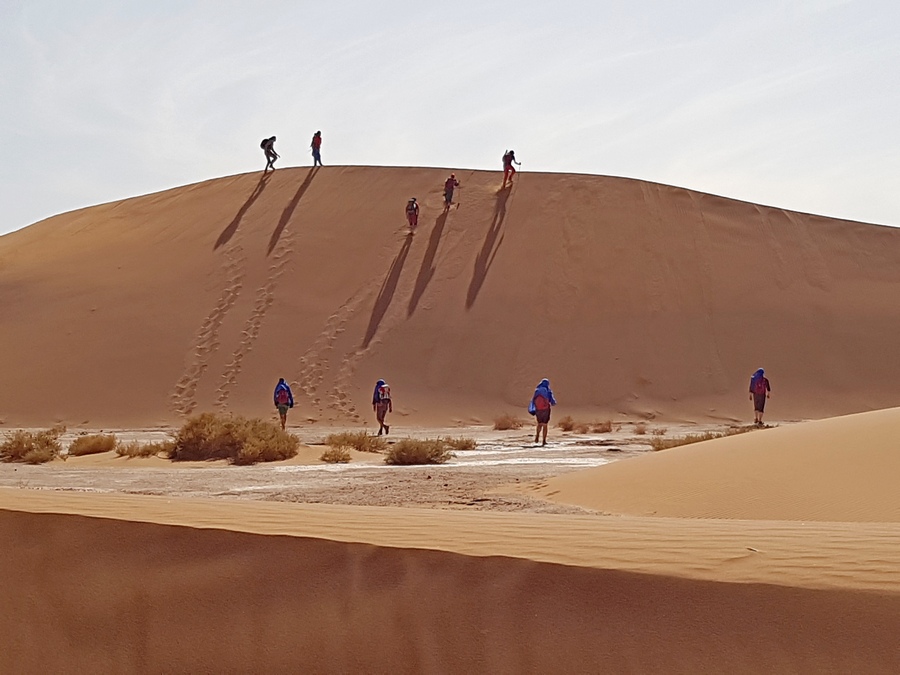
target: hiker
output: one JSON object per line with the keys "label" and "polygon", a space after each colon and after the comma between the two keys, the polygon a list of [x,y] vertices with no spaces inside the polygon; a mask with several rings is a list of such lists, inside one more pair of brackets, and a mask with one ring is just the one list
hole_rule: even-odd
{"label": "hiker", "polygon": [[408,201],[405,211],[411,232],[415,230],[417,226],[419,208],[415,196]]}
{"label": "hiker", "polygon": [[274,135],[273,137],[265,139],[261,142],[260,146],[264,151],[267,162],[264,172],[267,172],[270,168],[274,171],[274,163],[280,156],[275,152],[274,145],[276,138]]}
{"label": "hiker", "polygon": [[280,378],[278,383],[275,388],[273,398],[280,417],[281,427],[283,431],[286,425],[287,411],[294,406],[294,402],[292,392],[289,386],[285,381],[284,378]]}
{"label": "hiker", "polygon": [[557,403],[551,390],[549,380],[545,378],[541,380],[535,391],[528,409],[529,413],[535,416],[537,424],[535,439],[536,444],[538,441],[542,430],[543,432],[543,438],[542,445],[546,446],[547,442],[548,425],[551,413],[551,407]]}
{"label": "hiker", "polygon": [[317,131],[312,138],[311,146],[314,162],[313,166],[322,166],[320,154],[320,150],[322,142],[321,131]]}
{"label": "hiker", "polygon": [[460,182],[456,179],[455,174],[451,174],[449,178],[445,181],[444,188],[444,193],[445,210],[449,208],[452,202],[454,190],[455,188],[460,186]]}
{"label": "hiker", "polygon": [[379,379],[376,383],[373,396],[373,406],[379,426],[378,436],[381,436],[383,432],[388,435],[391,427],[385,423],[385,418],[387,413],[392,412],[392,405],[390,387],[383,379]]}
{"label": "hiker", "polygon": [[770,396],[771,387],[769,381],[764,374],[764,369],[760,368],[751,377],[749,390],[750,392],[750,398],[754,403],[754,412],[755,416],[754,423],[758,426],[763,426],[763,417],[766,401]]}
{"label": "hiker", "polygon": [[512,183],[512,179],[516,171],[514,164],[521,166],[520,162],[516,161],[514,150],[508,150],[503,156],[503,171],[504,169],[503,185],[505,188],[507,182]]}

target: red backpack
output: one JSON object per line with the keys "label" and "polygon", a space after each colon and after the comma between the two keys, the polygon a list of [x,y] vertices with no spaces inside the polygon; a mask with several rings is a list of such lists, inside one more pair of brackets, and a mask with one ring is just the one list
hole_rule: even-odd
{"label": "red backpack", "polygon": [[541,395],[537,395],[534,400],[534,406],[536,410],[541,411],[546,410],[550,408],[550,403],[547,398]]}
{"label": "red backpack", "polygon": [[278,391],[276,395],[276,400],[278,404],[283,405],[287,405],[290,399],[289,394],[286,388],[282,387]]}
{"label": "red backpack", "polygon": [[754,394],[767,394],[767,381],[765,377],[761,376],[756,381],[754,384]]}

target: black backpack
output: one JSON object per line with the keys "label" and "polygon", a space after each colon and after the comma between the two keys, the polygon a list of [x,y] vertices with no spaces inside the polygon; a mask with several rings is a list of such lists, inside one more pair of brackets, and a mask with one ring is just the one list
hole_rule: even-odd
{"label": "black backpack", "polygon": [[265,150],[269,141],[269,139],[268,138],[264,138],[261,142],[260,144],[260,148]]}

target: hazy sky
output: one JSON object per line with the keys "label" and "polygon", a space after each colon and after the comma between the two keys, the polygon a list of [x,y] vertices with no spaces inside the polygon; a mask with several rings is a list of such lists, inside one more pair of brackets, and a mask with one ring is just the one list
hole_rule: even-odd
{"label": "hazy sky", "polygon": [[263,167],[260,138],[275,134],[282,166],[309,164],[309,137],[321,128],[324,164],[403,165],[498,169],[503,150],[514,147],[525,171],[577,172],[641,178],[785,208],[900,226],[900,3],[896,0],[693,0],[645,2],[630,0],[474,2],[299,0],[108,0],[0,0],[0,234],[67,210]]}

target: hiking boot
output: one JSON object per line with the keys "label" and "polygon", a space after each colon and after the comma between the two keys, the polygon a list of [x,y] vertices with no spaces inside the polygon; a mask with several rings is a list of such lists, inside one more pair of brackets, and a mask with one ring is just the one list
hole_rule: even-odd
{"label": "hiking boot", "polygon": [[384,426],[386,436],[388,433],[389,435],[390,427],[387,425]]}

